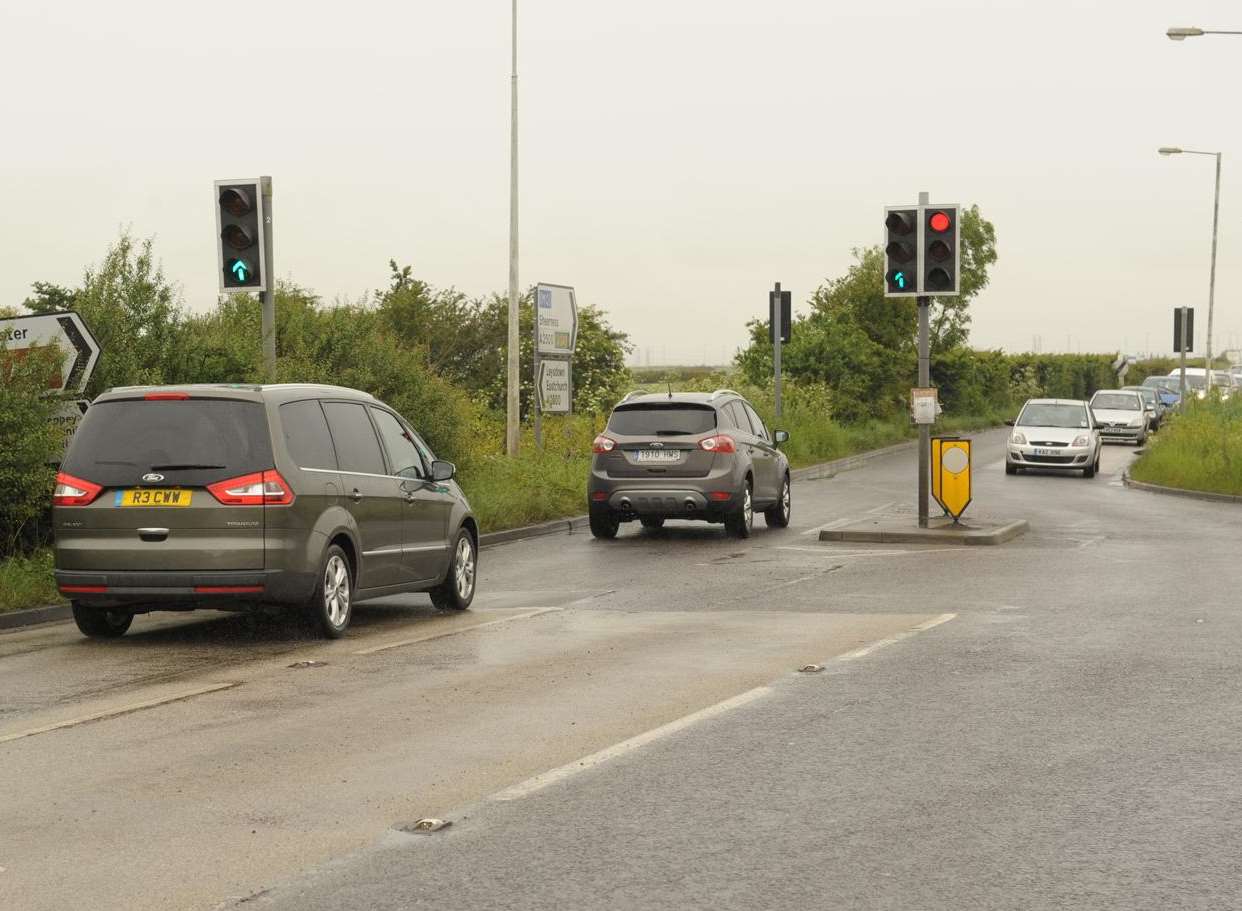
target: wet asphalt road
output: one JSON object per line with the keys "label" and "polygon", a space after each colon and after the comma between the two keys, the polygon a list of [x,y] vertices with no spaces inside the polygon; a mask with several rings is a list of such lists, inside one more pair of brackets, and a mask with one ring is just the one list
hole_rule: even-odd
{"label": "wet asphalt road", "polygon": [[[414,596],[358,609],[357,628],[342,642],[320,643],[281,623],[210,615],[139,620],[120,643],[84,642],[65,624],[0,635],[0,807],[0,907],[49,908],[275,908],[1218,908],[1242,905],[1237,848],[1242,810],[1237,556],[1242,514],[1232,507],[1126,491],[1118,479],[1133,450],[1107,448],[1101,477],[1003,476],[1001,433],[977,437],[975,515],[1029,519],[1033,531],[1001,549],[818,544],[816,526],[854,517],[912,515],[913,452],[796,488],[794,526],[737,543],[714,527],[685,525],[604,543],[573,534],[486,550],[479,599],[469,615],[444,617]],[[436,835],[406,835],[395,828],[427,815],[454,822]],[[827,664],[820,674],[794,672],[810,662]]]}

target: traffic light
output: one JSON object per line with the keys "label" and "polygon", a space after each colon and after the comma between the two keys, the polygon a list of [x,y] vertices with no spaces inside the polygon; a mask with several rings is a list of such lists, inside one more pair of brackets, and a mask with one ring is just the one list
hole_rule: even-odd
{"label": "traffic light", "polygon": [[264,206],[261,179],[219,181],[215,183],[220,290],[225,293],[266,290],[264,226]]}
{"label": "traffic light", "polygon": [[917,286],[917,272],[919,209],[911,207],[887,207],[885,222],[885,297],[914,296],[920,293]]}
{"label": "traffic light", "polygon": [[959,209],[956,205],[922,207],[922,245],[920,293],[924,295],[957,295],[959,291],[960,246],[958,225]]}

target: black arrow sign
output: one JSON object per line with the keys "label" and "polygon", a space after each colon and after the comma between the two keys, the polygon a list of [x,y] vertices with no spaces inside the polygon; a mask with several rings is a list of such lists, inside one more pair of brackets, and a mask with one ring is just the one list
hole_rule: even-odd
{"label": "black arrow sign", "polygon": [[74,320],[68,316],[57,317],[57,321],[65,335],[73,346],[76,352],[76,356],[68,377],[63,387],[67,390],[83,388],[85,382],[84,375],[92,353],[92,347],[81,334]]}

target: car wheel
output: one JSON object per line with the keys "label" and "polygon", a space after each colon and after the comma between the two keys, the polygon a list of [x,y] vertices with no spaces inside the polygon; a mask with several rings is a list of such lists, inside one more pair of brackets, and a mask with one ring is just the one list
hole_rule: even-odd
{"label": "car wheel", "polygon": [[663,528],[666,520],[662,517],[644,517],[640,519],[642,527],[649,530],[658,530]]}
{"label": "car wheel", "polygon": [[607,540],[615,538],[619,530],[620,522],[616,515],[610,510],[591,510],[589,517],[589,524],[592,535],[596,538]]}
{"label": "car wheel", "polygon": [[125,611],[111,610],[74,601],[70,604],[74,620],[81,633],[92,638],[120,638],[128,630],[133,620],[133,614]]}
{"label": "car wheel", "polygon": [[344,635],[352,616],[352,580],[350,564],[344,550],[339,546],[333,543],[326,550],[315,588],[307,605],[307,618],[328,638],[339,638]]}
{"label": "car wheel", "polygon": [[789,525],[791,516],[791,488],[790,477],[786,473],[782,485],[780,499],[776,505],[765,511],[764,515],[766,526],[774,528],[784,528]]}
{"label": "car wheel", "polygon": [[1097,467],[1094,463],[1083,469],[1082,476],[1085,478],[1093,478],[1096,473]]}
{"label": "car wheel", "polygon": [[1010,462],[1006,461],[1005,468],[1005,473],[1008,475],[1016,475],[1018,472],[1017,466]]}
{"label": "car wheel", "polygon": [[753,510],[752,481],[747,477],[742,490],[741,501],[737,509],[731,512],[726,516],[725,523],[727,532],[732,536],[743,539],[750,537],[753,527]]}
{"label": "car wheel", "polygon": [[445,579],[442,583],[430,592],[431,599],[435,607],[442,610],[466,610],[471,604],[475,591],[477,568],[477,550],[473,537],[467,529],[461,528],[454,541],[452,561]]}

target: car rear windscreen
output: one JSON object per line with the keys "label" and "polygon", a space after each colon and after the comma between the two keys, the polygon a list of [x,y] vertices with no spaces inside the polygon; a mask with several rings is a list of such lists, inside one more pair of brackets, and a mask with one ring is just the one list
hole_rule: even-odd
{"label": "car rear windscreen", "polygon": [[614,410],[607,429],[618,435],[627,436],[640,436],[644,435],[661,436],[695,435],[710,432],[716,428],[716,415],[714,409],[709,406],[642,404],[643,405],[621,406]]}
{"label": "car rear windscreen", "polygon": [[261,403],[221,399],[192,399],[184,400],[112,400],[91,405],[75,433],[61,470],[106,487],[138,483],[145,473],[163,473],[169,483],[200,486],[219,480],[270,468],[274,465],[264,408]]}

